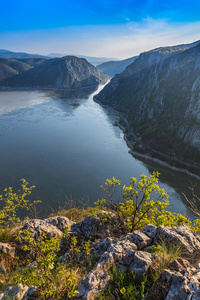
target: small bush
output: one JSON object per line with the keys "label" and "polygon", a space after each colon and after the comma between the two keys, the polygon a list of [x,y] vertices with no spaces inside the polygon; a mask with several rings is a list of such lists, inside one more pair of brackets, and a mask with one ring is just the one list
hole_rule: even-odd
{"label": "small bush", "polygon": [[106,299],[110,299],[131,300],[140,300],[145,299],[145,295],[146,291],[150,284],[147,279],[147,276],[144,276],[143,280],[141,282],[137,282],[135,274],[127,272],[123,272],[118,274],[116,270],[116,266],[115,266],[110,269],[109,273],[111,280],[111,287],[108,289],[102,292],[98,299],[102,299],[102,300]]}
{"label": "small bush", "polygon": [[18,191],[18,193],[13,192],[13,188],[12,187],[6,188],[4,190],[5,194],[4,195],[0,195],[0,228],[3,228],[13,226],[15,223],[20,222],[20,218],[16,214],[19,209],[31,210],[29,209],[34,206],[38,203],[42,201],[36,200],[31,203],[30,202],[26,197],[30,195],[32,190],[35,186],[28,187],[28,183],[25,179],[21,179],[22,183],[21,185],[22,189]]}

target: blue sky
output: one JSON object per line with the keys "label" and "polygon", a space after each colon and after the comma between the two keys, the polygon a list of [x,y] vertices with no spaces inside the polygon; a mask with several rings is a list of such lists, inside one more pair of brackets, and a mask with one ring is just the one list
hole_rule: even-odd
{"label": "blue sky", "polygon": [[48,54],[53,52],[71,54],[80,54],[94,56],[100,56],[124,58],[130,57],[159,46],[172,45],[192,42],[200,39],[200,0],[170,0],[166,1],[150,0],[95,0],[91,1],[71,0],[0,0],[1,15],[0,22],[0,49],[7,49],[13,51],[22,51],[32,53]]}

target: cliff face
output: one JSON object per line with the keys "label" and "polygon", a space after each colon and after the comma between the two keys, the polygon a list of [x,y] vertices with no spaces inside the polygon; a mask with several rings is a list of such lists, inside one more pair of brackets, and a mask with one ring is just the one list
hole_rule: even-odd
{"label": "cliff face", "polygon": [[177,139],[179,143],[200,147],[200,44],[197,42],[190,45],[161,48],[140,54],[139,58],[126,68],[124,72],[114,77],[111,81],[96,97],[97,100],[112,106],[116,109],[127,113],[127,120],[137,134],[138,132],[145,141],[159,150],[170,152],[179,151],[178,147],[175,146]]}
{"label": "cliff face", "polygon": [[81,87],[99,84],[100,82],[104,83],[108,80],[108,76],[106,74],[99,70],[89,63],[86,60],[71,56],[66,56],[66,57],[48,60],[42,63],[27,71],[8,79],[2,80],[0,82],[0,86],[22,87],[53,88],[79,88]]}

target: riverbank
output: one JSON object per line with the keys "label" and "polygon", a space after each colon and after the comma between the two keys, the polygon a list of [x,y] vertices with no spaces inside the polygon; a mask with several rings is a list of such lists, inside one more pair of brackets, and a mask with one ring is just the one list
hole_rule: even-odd
{"label": "riverbank", "polygon": [[65,88],[47,87],[42,87],[38,86],[34,87],[22,87],[0,86],[0,91],[35,91],[39,92],[46,91],[75,91],[77,90],[98,88],[99,85],[98,84],[96,85],[90,85],[77,88]]}
{"label": "riverbank", "polygon": [[174,171],[183,173],[195,178],[199,180],[200,180],[200,176],[197,175],[191,172],[186,169],[182,168],[179,168],[175,166],[171,165],[163,160],[153,157],[152,156],[148,154],[144,154],[137,151],[132,150],[133,145],[132,144],[129,140],[126,133],[125,134],[126,128],[122,126],[122,125],[118,123],[118,127],[123,131],[124,135],[124,140],[125,140],[128,147],[130,148],[129,153],[133,156],[135,156],[143,158],[159,164]]}
{"label": "riverbank", "polygon": [[[119,112],[112,107],[109,106],[105,104],[103,104],[99,101],[97,99],[93,98],[93,100],[103,107],[104,107],[114,113],[120,117],[124,119],[124,125],[123,125],[118,122],[117,121],[115,125],[117,126],[123,131],[124,135],[124,140],[125,140],[128,147],[130,148],[129,153],[133,156],[135,156],[143,158],[152,161],[172,170],[176,172],[178,172],[183,173],[195,178],[196,179],[200,180],[200,175],[197,174],[188,170],[186,166],[194,168],[200,173],[200,169],[194,165],[188,163],[184,161],[177,160],[173,157],[172,157],[163,153],[159,153],[158,157],[159,156],[162,155],[171,160],[172,164],[169,163],[164,160],[164,157],[161,159],[157,157],[153,157],[150,153],[141,153],[140,151],[136,151],[134,148],[134,144],[139,141],[141,149],[142,149],[143,142],[138,139],[136,141],[136,136],[131,133],[126,125],[125,119],[125,115],[124,114]],[[183,164],[183,168],[173,165],[173,163]],[[151,148],[152,149],[150,150],[154,152],[154,156],[156,155],[156,151],[155,150]],[[130,142],[129,136],[130,138],[130,133],[132,137],[132,139]]]}

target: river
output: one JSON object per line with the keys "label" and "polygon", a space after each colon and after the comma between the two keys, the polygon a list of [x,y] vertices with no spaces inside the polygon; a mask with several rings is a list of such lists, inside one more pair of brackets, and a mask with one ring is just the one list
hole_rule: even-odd
{"label": "river", "polygon": [[130,176],[139,179],[142,173],[148,175],[155,171],[161,172],[159,186],[164,188],[169,194],[169,210],[186,214],[192,219],[194,218],[182,194],[183,192],[190,196],[189,186],[195,182],[200,186],[197,180],[187,175],[173,171],[148,160],[132,156],[129,151],[120,128],[114,126],[115,121],[119,118],[117,114],[93,101],[93,96],[103,87],[99,87],[96,92],[94,88],[72,91],[0,91],[0,98],[0,187],[1,195],[5,187],[11,186],[15,189],[20,188],[20,179],[25,178],[30,184],[37,186],[30,197],[42,200],[40,207],[40,216],[44,216],[60,207],[64,206],[66,202],[66,197],[73,198],[77,205],[77,199],[82,199],[83,203],[88,200],[90,205],[102,197],[102,191],[99,187],[106,179],[114,176],[121,181],[121,185],[128,185]]}

